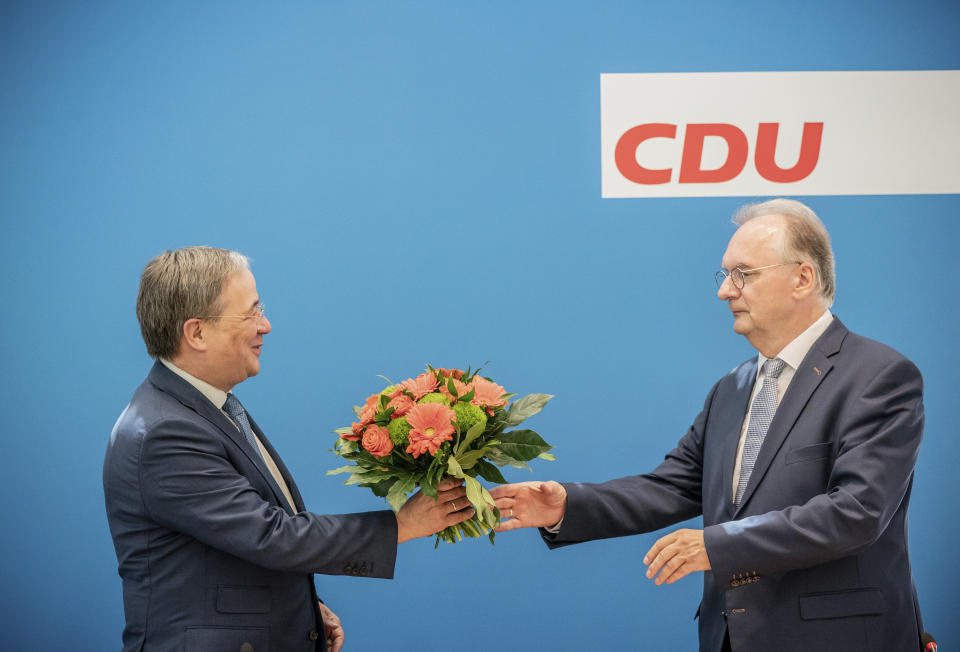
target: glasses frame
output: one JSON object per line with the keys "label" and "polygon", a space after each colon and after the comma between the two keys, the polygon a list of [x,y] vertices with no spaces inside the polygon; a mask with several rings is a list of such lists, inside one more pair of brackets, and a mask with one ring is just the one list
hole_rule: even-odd
{"label": "glasses frame", "polygon": [[265,304],[262,302],[258,302],[254,309],[254,313],[242,314],[210,315],[194,317],[198,319],[211,320],[223,318],[228,318],[251,319],[256,318],[258,328],[262,321],[265,315]]}
{"label": "glasses frame", "polygon": [[[802,261],[793,261],[763,266],[754,268],[744,269],[738,266],[729,271],[722,268],[715,273],[715,280],[719,291],[728,276],[732,283],[738,290],[742,290],[745,284],[747,277],[763,270],[782,266],[798,264],[803,264]],[[736,279],[739,278],[739,283]]]}

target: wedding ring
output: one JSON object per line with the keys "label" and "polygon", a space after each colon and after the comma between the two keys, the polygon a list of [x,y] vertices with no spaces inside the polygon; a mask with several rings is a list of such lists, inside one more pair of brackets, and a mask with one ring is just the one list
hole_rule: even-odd
{"label": "wedding ring", "polygon": [[452,500],[451,499],[450,503],[452,506],[454,511],[458,511],[457,510],[456,502]]}

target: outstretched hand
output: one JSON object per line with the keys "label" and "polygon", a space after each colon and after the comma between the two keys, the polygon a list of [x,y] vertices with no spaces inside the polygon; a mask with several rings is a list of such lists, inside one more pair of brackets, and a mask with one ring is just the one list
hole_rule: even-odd
{"label": "outstretched hand", "polygon": [[566,491],[562,485],[553,481],[543,482],[534,481],[503,485],[492,488],[490,492],[501,515],[501,526],[495,530],[500,532],[529,527],[550,527],[556,525],[564,516],[567,498]]}
{"label": "outstretched hand", "polygon": [[437,500],[432,499],[419,491],[406,502],[396,515],[398,527],[398,544],[412,539],[432,535],[447,527],[457,524],[473,516],[475,511],[472,505],[466,497],[466,491],[461,480],[453,478],[446,478],[438,484]]}

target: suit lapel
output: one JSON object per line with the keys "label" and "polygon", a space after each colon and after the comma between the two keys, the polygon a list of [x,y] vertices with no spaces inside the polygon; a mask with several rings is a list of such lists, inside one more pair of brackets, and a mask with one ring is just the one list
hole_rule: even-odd
{"label": "suit lapel", "polygon": [[[151,382],[159,389],[173,396],[179,401],[215,426],[244,453],[270,487],[279,505],[286,508],[288,502],[269,471],[259,451],[252,448],[246,437],[221,410],[216,407],[200,392],[188,382],[175,374],[157,360],[149,375]],[[267,444],[259,428],[253,425],[255,431],[276,461],[278,458]]]}
{"label": "suit lapel", "polygon": [[838,352],[847,330],[836,317],[825,332],[813,345],[797,369],[779,405],[765,437],[753,469],[738,512],[745,506],[769,469],[771,464],[812,395],[834,367],[830,358]]}

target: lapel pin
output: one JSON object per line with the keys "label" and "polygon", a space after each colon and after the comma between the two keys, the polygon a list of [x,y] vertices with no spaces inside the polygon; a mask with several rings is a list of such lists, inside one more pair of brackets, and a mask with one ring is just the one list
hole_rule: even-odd
{"label": "lapel pin", "polygon": [[818,376],[823,374],[822,373],[821,370],[815,366],[814,365],[813,369],[817,374]]}

